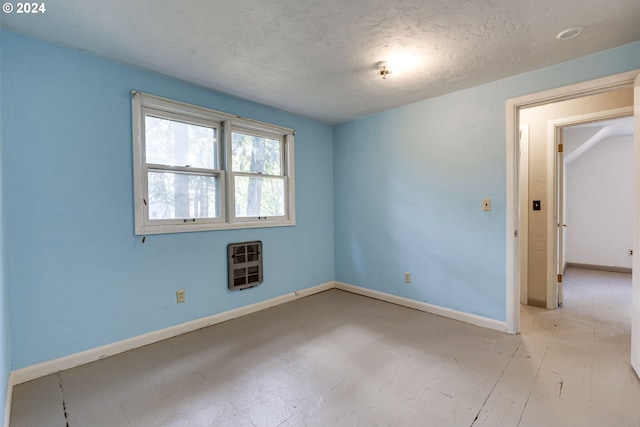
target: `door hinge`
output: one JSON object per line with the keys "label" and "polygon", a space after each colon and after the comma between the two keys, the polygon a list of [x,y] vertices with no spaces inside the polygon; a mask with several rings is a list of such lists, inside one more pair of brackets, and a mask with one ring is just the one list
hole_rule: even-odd
{"label": "door hinge", "polygon": [[558,153],[562,153],[563,151],[563,144],[558,144]]}
{"label": "door hinge", "polygon": [[562,283],[563,279],[563,275],[562,274],[558,274],[557,277],[557,279],[558,283]]}

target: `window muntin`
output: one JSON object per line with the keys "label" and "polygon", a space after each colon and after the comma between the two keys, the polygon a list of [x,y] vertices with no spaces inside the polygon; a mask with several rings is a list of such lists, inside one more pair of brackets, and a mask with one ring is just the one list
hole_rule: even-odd
{"label": "window muntin", "polygon": [[133,91],[133,103],[135,223],[136,235],[237,228],[295,225],[293,130],[284,128]]}

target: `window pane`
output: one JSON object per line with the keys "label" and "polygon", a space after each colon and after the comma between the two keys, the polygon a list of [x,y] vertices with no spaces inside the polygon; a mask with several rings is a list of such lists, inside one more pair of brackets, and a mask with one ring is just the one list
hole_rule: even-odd
{"label": "window pane", "polygon": [[262,137],[235,132],[232,132],[232,156],[233,172],[261,173],[271,175],[282,175],[281,160],[281,140]]}
{"label": "window pane", "polygon": [[149,219],[158,219],[215,218],[220,217],[217,199],[219,192],[219,178],[214,176],[192,175],[160,171],[148,171]]}
{"label": "window pane", "polygon": [[285,216],[284,197],[284,178],[249,177],[243,176],[235,176],[235,212],[237,217],[278,216]]}
{"label": "window pane", "polygon": [[217,129],[209,127],[150,116],[145,116],[145,135],[146,159],[147,163],[161,164],[172,166],[188,166],[200,168],[217,169],[216,158]]}

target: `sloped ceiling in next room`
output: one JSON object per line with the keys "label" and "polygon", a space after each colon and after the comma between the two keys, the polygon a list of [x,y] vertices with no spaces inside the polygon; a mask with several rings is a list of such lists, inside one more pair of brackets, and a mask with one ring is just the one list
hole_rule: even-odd
{"label": "sloped ceiling in next room", "polygon": [[625,117],[599,121],[572,126],[564,128],[563,141],[565,149],[564,154],[564,163],[567,165],[574,161],[589,150],[601,142],[610,138],[633,135],[634,131],[633,126],[633,117]]}

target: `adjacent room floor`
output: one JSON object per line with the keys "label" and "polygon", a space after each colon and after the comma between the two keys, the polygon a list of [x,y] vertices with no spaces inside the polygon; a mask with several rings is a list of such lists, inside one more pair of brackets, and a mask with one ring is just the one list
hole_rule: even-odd
{"label": "adjacent room floor", "polygon": [[96,426],[444,426],[461,427],[528,426],[640,426],[640,382],[630,367],[630,331],[631,277],[627,274],[570,269],[565,276],[564,307],[554,311],[529,307],[522,307],[522,335],[513,336],[337,290],[328,291],[267,310],[16,386],[13,395],[11,426],[83,427]]}

